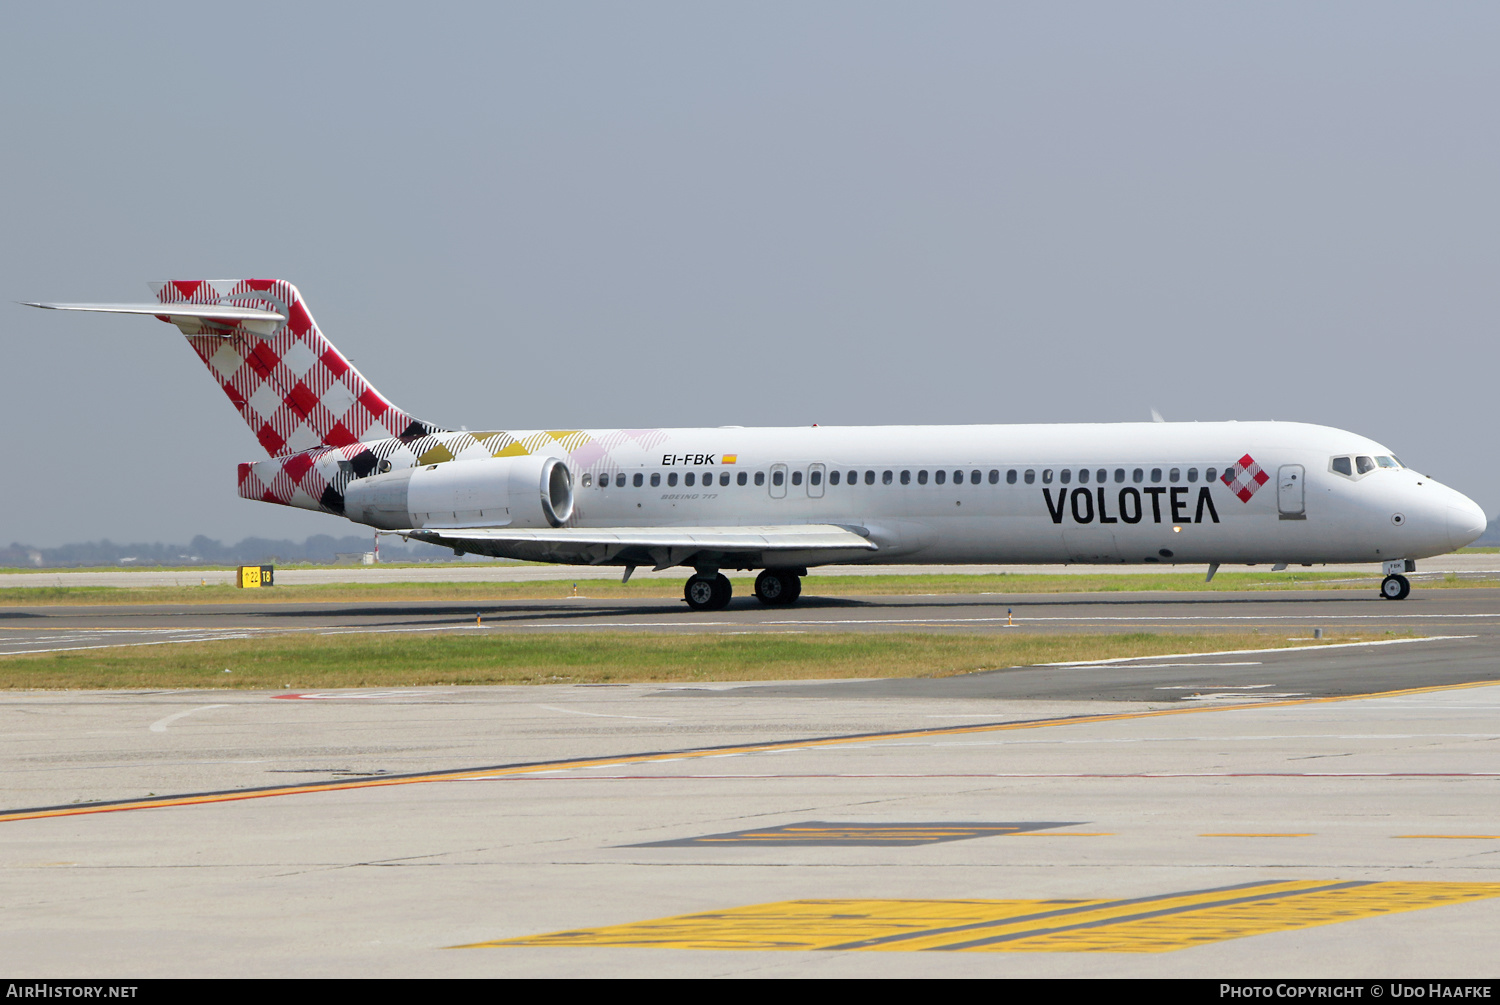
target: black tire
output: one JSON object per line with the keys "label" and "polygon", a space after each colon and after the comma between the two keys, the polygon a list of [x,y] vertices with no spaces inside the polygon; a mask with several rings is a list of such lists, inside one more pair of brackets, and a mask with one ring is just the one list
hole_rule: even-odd
{"label": "black tire", "polygon": [[755,586],[756,597],[764,604],[776,606],[787,605],[795,602],[801,594],[801,578],[791,571],[766,569],[757,578]]}
{"label": "black tire", "polygon": [[1383,599],[1394,600],[1403,600],[1407,598],[1411,589],[1409,581],[1402,575],[1389,575],[1381,583],[1381,595]]}
{"label": "black tire", "polygon": [[732,597],[732,586],[727,577],[721,574],[710,577],[694,576],[687,581],[684,592],[684,597],[690,608],[696,611],[713,611],[722,609],[727,606]]}
{"label": "black tire", "polygon": [[786,582],[781,573],[768,569],[761,572],[757,577],[754,588],[756,597],[762,604],[770,606],[778,605],[785,602]]}

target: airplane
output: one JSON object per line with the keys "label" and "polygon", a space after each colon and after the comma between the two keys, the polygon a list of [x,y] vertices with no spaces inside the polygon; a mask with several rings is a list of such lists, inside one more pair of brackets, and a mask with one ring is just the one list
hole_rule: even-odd
{"label": "airplane", "polygon": [[338,515],[364,525],[465,553],[554,563],[624,567],[623,582],[638,567],[691,569],[683,598],[697,612],[722,609],[733,595],[725,570],[760,570],[753,592],[763,605],[793,604],[809,567],[842,564],[1014,564],[1041,563],[1208,564],[1207,581],[1225,564],[1382,563],[1381,598],[1405,600],[1416,560],[1465,547],[1487,529],[1484,511],[1466,496],[1406,466],[1386,446],[1350,432],[1318,425],[1273,421],[1006,425],[453,431],[416,418],[379,393],[320,331],[297,289],[285,280],[250,280],[154,283],[155,303],[28,303],[50,309],[151,315],[177,326],[255,434],[269,458],[238,464],[238,492],[241,497]]}

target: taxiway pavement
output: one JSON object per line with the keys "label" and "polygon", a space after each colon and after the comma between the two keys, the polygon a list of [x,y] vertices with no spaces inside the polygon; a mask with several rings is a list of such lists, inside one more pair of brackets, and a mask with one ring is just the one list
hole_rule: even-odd
{"label": "taxiway pavement", "polygon": [[[478,629],[467,606],[385,605],[219,610],[23,609],[55,643],[116,630],[197,633],[273,631],[513,631],[1094,630],[1229,625],[1279,633],[1358,625],[1369,645],[1267,652],[1206,653],[975,674],[942,680],[743,684],[412,688],[321,692],[0,692],[0,960],[11,974],[40,976],[299,975],[1334,976],[1492,976],[1500,916],[1500,590],[1430,590],[1399,604],[1343,594],[864,598],[774,610],[740,604],[702,621],[659,601],[605,607],[572,601],[494,605]],[[1000,628],[1008,605],[1021,628]]]}

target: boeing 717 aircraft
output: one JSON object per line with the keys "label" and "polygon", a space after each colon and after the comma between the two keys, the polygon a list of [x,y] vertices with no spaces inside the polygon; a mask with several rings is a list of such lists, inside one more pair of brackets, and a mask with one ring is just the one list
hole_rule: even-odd
{"label": "boeing 717 aircraft", "polygon": [[257,437],[269,458],[238,465],[238,492],[246,498],[324,512],[464,553],[572,564],[613,566],[692,569],[684,597],[693,610],[720,610],[731,600],[731,583],[721,570],[762,570],[754,583],[757,600],[772,605],[795,602],[808,567],[829,564],[1206,563],[1210,580],[1221,564],[1383,563],[1382,597],[1405,599],[1416,560],[1462,548],[1486,530],[1486,517],[1473,500],[1409,468],[1382,444],[1340,429],[1290,422],[1236,422],[856,427],[453,431],[419,420],[390,402],[322,335],[294,285],[278,280],[171,281],[154,288],[157,302],[141,304],[30,304],[43,308],[151,315],[177,326]]}

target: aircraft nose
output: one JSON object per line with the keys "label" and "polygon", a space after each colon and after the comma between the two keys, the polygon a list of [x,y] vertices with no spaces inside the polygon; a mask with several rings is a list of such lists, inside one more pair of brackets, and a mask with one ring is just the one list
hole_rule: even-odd
{"label": "aircraft nose", "polygon": [[1456,550],[1469,544],[1482,535],[1488,527],[1487,517],[1479,505],[1459,494],[1458,499],[1448,505],[1447,526],[1451,546]]}

